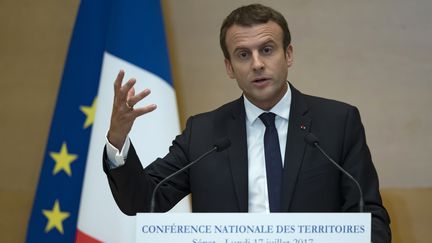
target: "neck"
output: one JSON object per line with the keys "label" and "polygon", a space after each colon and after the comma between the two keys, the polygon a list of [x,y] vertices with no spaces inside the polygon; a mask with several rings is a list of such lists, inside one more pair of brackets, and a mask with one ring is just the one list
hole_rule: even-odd
{"label": "neck", "polygon": [[272,109],[284,96],[286,93],[288,89],[288,82],[285,82],[285,84],[281,90],[279,91],[281,92],[276,93],[274,99],[270,100],[271,101],[257,102],[252,102],[249,98],[249,101],[259,108],[263,110],[268,111]]}

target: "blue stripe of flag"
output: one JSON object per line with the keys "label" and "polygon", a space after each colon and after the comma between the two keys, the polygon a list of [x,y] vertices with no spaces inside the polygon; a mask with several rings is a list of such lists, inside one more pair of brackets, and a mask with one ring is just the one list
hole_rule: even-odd
{"label": "blue stripe of flag", "polygon": [[114,55],[134,64],[159,76],[168,83],[172,85],[169,57],[165,35],[163,18],[161,5],[158,0],[129,0],[127,1],[114,1],[112,6],[107,45],[107,51]]}

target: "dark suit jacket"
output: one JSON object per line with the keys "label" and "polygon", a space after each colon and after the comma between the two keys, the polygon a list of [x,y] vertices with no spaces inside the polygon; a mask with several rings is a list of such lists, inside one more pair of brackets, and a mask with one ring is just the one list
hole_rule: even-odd
{"label": "dark suit jacket", "polygon": [[[382,204],[377,176],[366,141],[364,129],[357,108],[341,102],[305,95],[291,86],[292,97],[284,166],[282,208],[286,212],[354,212],[358,210],[359,194],[355,184],[319,153],[317,149],[305,143],[304,136],[310,131],[320,139],[320,144],[334,160],[358,180],[363,190],[365,205],[365,210],[372,213],[373,242],[390,242],[389,216]],[[228,138],[232,145],[225,151],[211,155],[185,172],[177,176],[161,187],[156,198],[156,211],[167,211],[186,195],[192,192],[192,208],[194,212],[248,212],[248,167],[245,113],[243,97],[213,111],[194,116],[188,119],[185,130],[174,140],[168,154],[163,158],[159,158],[143,170],[133,146],[131,146],[125,165],[115,169],[108,169],[104,152],[104,170],[107,175],[112,193],[119,207],[125,214],[132,215],[149,210],[150,196],[155,185],[168,175],[181,168],[211,148],[219,138]]]}

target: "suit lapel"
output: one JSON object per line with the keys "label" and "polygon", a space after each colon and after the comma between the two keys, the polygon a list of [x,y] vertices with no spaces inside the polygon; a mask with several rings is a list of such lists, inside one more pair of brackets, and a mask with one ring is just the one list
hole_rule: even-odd
{"label": "suit lapel", "polygon": [[[303,160],[305,147],[304,137],[310,129],[311,123],[311,119],[308,113],[307,105],[302,94],[290,84],[292,94],[287,141],[286,144],[282,193],[282,211],[287,212],[290,206],[297,181],[298,174]],[[233,182],[238,202],[239,212],[248,212],[248,167],[247,146],[245,114],[243,98],[239,98],[233,105],[231,112],[231,116],[227,122],[228,137],[231,142],[231,146],[228,150]]]}
{"label": "suit lapel", "polygon": [[303,97],[303,95],[290,84],[292,95],[288,131],[285,154],[282,191],[282,211],[286,212],[289,211],[290,206],[297,181],[298,174],[303,160],[304,152],[306,145],[304,137],[309,130],[311,123],[311,119],[307,112],[308,110],[307,105]]}
{"label": "suit lapel", "polygon": [[231,142],[231,148],[227,151],[229,152],[230,164],[232,173],[232,177],[236,194],[238,200],[239,212],[248,212],[248,170],[247,147],[246,128],[245,117],[245,113],[243,101],[243,98],[239,98],[235,103],[233,107],[230,119],[228,119],[227,127],[228,129],[228,136]]}

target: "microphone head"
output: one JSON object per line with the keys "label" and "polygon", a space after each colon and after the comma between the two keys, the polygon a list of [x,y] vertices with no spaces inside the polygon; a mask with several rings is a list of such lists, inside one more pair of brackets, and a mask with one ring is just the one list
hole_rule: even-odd
{"label": "microphone head", "polygon": [[313,146],[319,144],[319,141],[317,137],[312,133],[309,133],[305,135],[304,139],[307,144],[308,142],[308,144]]}
{"label": "microphone head", "polygon": [[228,148],[229,146],[230,148],[231,143],[229,139],[227,138],[221,138],[223,139],[219,139],[214,145],[214,148],[215,146],[217,152],[220,152]]}

